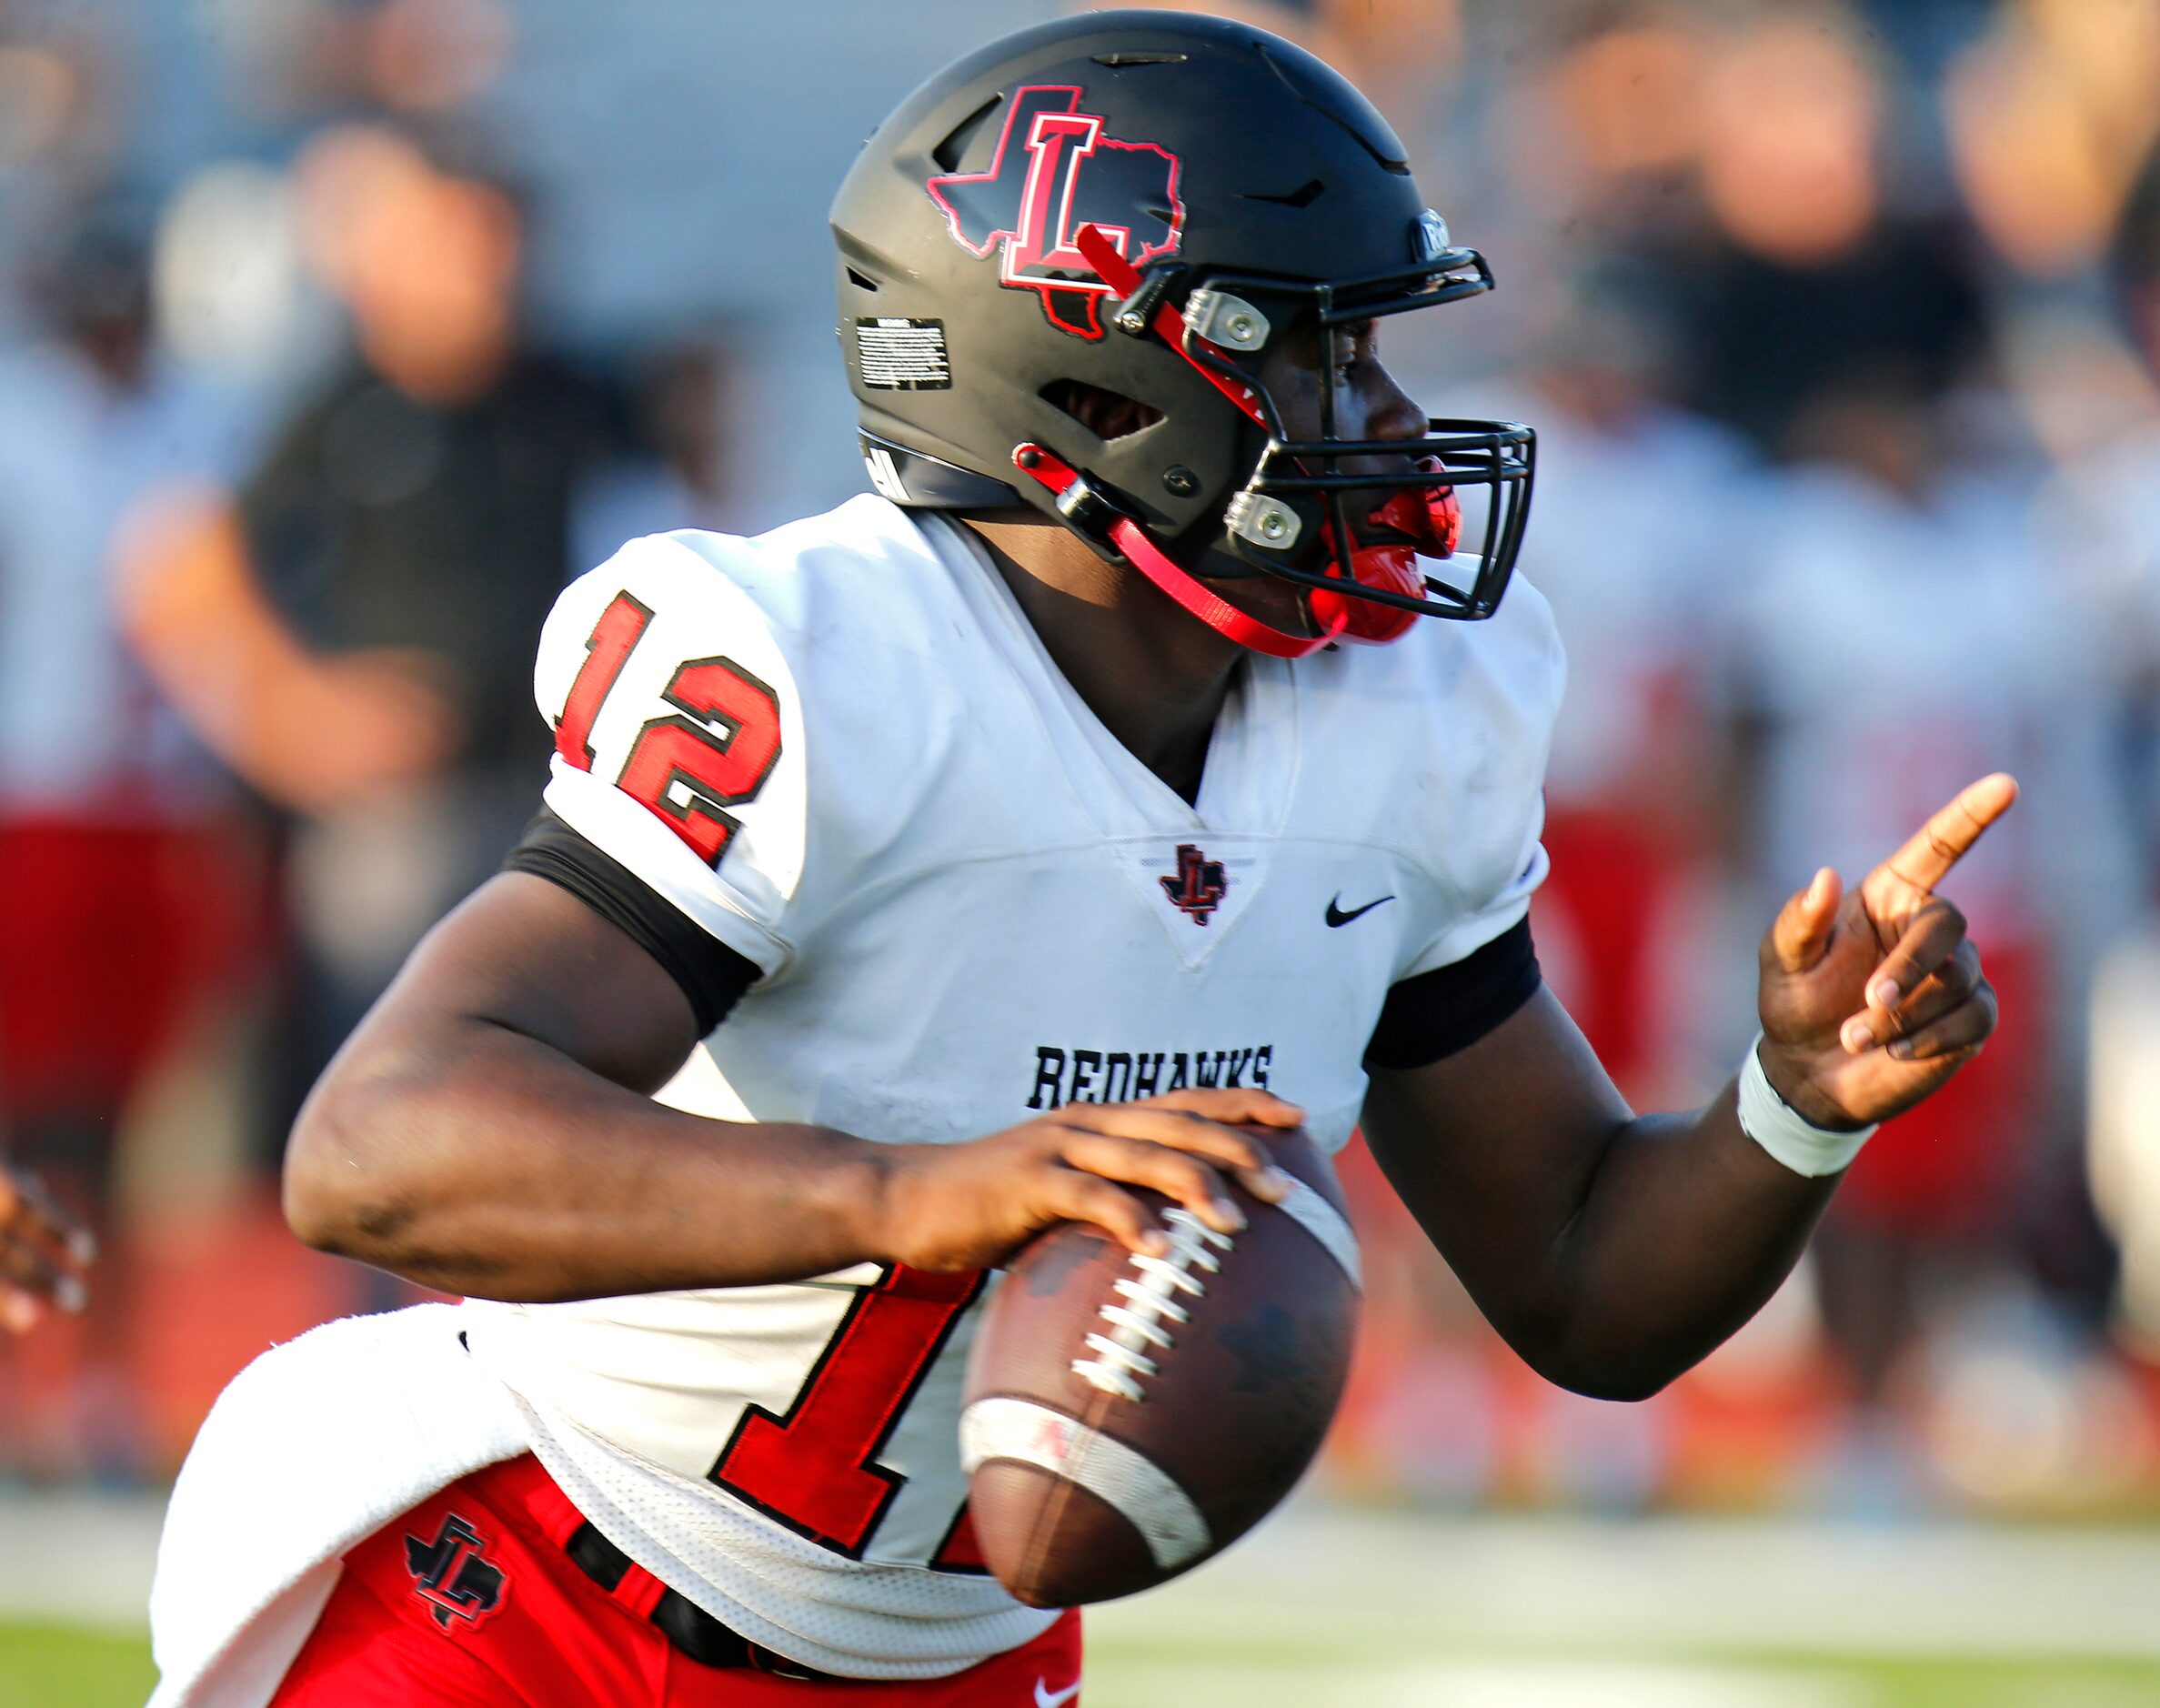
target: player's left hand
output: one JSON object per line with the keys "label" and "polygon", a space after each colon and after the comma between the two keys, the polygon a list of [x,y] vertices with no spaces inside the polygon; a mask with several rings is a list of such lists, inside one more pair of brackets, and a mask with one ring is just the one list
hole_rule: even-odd
{"label": "player's left hand", "polygon": [[1771,1084],[1796,1112],[1819,1128],[1854,1129],[1888,1119],[1928,1096],[1978,1051],[1996,1025],[1997,1005],[1960,911],[1934,892],[1958,860],[2017,798],[2014,779],[1998,772],[1970,785],[1848,894],[1833,869],[1825,868],[1783,908],[1761,946],[1759,999],[1763,1066]]}
{"label": "player's left hand", "polygon": [[85,1271],[96,1253],[92,1236],[49,1199],[34,1177],[0,1165],[0,1327],[20,1332],[35,1325],[49,1302],[71,1311],[80,1311],[86,1299]]}

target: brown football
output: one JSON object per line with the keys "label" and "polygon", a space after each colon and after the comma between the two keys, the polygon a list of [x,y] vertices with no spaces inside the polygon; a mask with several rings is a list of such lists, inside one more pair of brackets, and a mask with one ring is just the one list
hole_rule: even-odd
{"label": "brown football", "polygon": [[1265,1134],[1280,1165],[1300,1183],[1281,1206],[1270,1206],[1234,1188],[1250,1225],[1227,1239],[1158,1199],[1173,1247],[1163,1259],[1139,1258],[1094,1227],[1069,1222],[1046,1231],[1020,1252],[990,1303],[970,1354],[960,1432],[974,1534],[990,1570],[1020,1602],[1050,1608],[1105,1601],[1161,1584],[1222,1550],[1282,1501],[1311,1460],[1333,1416],[1348,1373],[1359,1300],[1357,1249],[1331,1164],[1301,1130]]}

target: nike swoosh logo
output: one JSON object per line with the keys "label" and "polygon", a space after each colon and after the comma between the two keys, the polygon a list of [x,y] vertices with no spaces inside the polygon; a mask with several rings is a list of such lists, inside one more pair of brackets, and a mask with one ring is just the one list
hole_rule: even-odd
{"label": "nike swoosh logo", "polygon": [[1081,1686],[1079,1681],[1061,1690],[1052,1693],[1048,1689],[1047,1681],[1039,1678],[1035,1686],[1035,1697],[1036,1708],[1061,1708],[1077,1697]]}
{"label": "nike swoosh logo", "polygon": [[1339,909],[1340,894],[1328,904],[1325,914],[1325,922],[1329,928],[1341,928],[1395,897],[1391,894],[1348,911],[1343,911]]}

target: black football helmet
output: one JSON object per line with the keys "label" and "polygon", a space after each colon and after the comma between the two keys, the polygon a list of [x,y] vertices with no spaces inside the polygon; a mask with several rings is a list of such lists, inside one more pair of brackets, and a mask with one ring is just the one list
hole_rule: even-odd
{"label": "black football helmet", "polygon": [[[1533,478],[1534,434],[1518,424],[1432,419],[1422,438],[1358,441],[1335,437],[1332,387],[1322,383],[1321,437],[1291,439],[1260,375],[1262,357],[1294,330],[1332,338],[1332,329],[1490,290],[1492,273],[1477,252],[1456,246],[1415,186],[1400,141],[1363,95],[1313,55],[1257,27],[1213,17],[1133,9],[1081,15],[1008,35],[939,73],[909,96],[867,143],[833,204],[841,339],[873,484],[902,505],[979,510],[1025,502],[1059,517],[1104,556],[1130,563],[1196,616],[1245,646],[1291,658],[1340,639],[1390,641],[1421,614],[1481,619],[1497,608],[1519,551]],[[1301,585],[1312,633],[1287,634],[1237,608],[1198,580],[1258,573]],[[1451,580],[1424,576],[1415,560],[1452,555],[1460,526],[1456,487],[1490,488],[1479,551]],[[1105,440],[1061,407],[1080,386],[1134,400],[1136,429]]]}

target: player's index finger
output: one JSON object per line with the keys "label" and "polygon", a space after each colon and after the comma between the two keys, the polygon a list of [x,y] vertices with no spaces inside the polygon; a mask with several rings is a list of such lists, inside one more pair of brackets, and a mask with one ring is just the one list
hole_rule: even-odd
{"label": "player's index finger", "polygon": [[1883,869],[1924,890],[1932,890],[2016,799],[2018,791],[2014,779],[1998,771],[1972,783],[1936,813],[1883,865]]}

